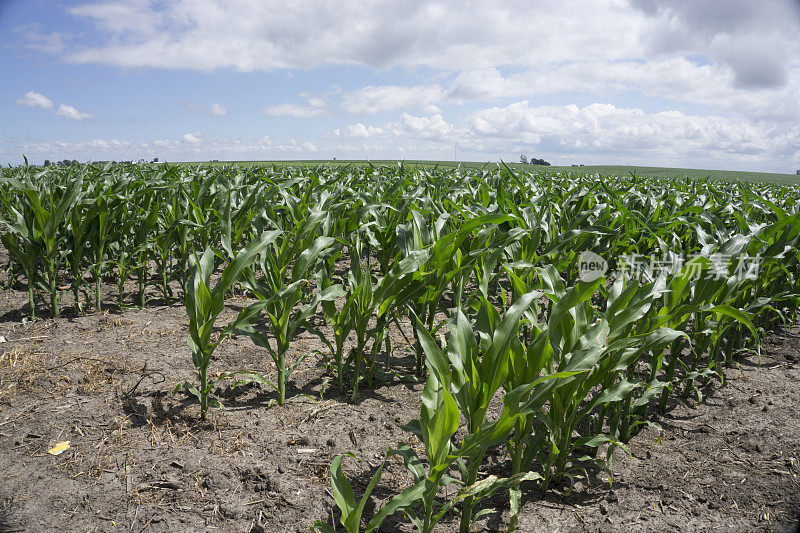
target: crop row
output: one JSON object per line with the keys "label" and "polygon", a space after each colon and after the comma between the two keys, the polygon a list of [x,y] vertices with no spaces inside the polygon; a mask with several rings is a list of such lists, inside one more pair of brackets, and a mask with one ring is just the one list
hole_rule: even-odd
{"label": "crop row", "polygon": [[[9,277],[27,285],[31,317],[39,298],[58,317],[62,288],[70,287],[78,314],[88,305],[101,310],[103,280],[116,280],[121,307],[127,280],[136,280],[135,303],[145,307],[148,286],[170,299],[177,286],[189,316],[189,344],[198,379],[177,387],[197,397],[202,419],[216,402],[211,393],[218,381],[272,385],[281,406],[286,400],[286,384],[301,359],[289,360],[291,337],[302,329],[318,335],[328,350],[329,368],[341,393],[356,401],[360,389],[391,378],[393,357],[389,328],[412,332],[416,375],[425,380],[419,418],[405,428],[423,444],[424,452],[404,442],[386,452],[403,463],[414,481],[364,520],[363,510],[387,463],[379,468],[358,500],[342,470],[343,454],[331,464],[332,489],[347,531],[376,530],[387,517],[402,510],[419,531],[431,531],[444,516],[459,515],[462,532],[472,527],[480,501],[501,489],[510,494],[510,530],[515,529],[523,482],[537,483],[542,490],[581,474],[588,463],[608,471],[611,454],[646,424],[657,428],[652,411],[667,408],[671,396],[696,394],[742,351],[758,352],[764,331],[796,322],[799,298],[800,189],[784,186],[704,181],[516,173],[505,167],[478,170],[383,167],[220,167],[89,165],[61,169],[9,168],[0,177],[0,237],[10,256]],[[228,369],[209,379],[213,351],[226,336],[245,335],[268,354],[276,370],[274,379],[249,369]],[[479,477],[487,450],[502,445],[512,465],[507,477]],[[242,291],[254,300],[229,324],[216,324],[233,290]],[[608,271],[585,277],[580,269],[588,251],[608,262]],[[632,273],[625,258],[645,259],[659,268]],[[443,498],[443,485],[458,484],[456,495]],[[502,402],[501,414],[489,417],[491,403]],[[321,329],[309,321],[316,314],[326,325]],[[314,528],[333,532],[332,525],[317,522]]]}

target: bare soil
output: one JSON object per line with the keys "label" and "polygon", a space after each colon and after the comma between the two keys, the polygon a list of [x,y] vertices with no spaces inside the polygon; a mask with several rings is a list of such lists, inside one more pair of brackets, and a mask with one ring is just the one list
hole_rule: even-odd
{"label": "bare soil", "polygon": [[[340,397],[320,355],[324,347],[310,334],[299,335],[292,344],[293,356],[308,355],[291,378],[290,401],[283,407],[273,405],[274,392],[260,385],[217,391],[227,409],[211,411],[208,422],[199,422],[199,408],[183,394],[171,394],[176,384],[195,377],[187,341],[188,321],[181,302],[158,302],[142,310],[115,308],[82,316],[72,315],[67,295],[63,318],[21,322],[27,310],[27,293],[9,286],[0,273],[0,335],[7,340],[0,345],[0,531],[307,531],[312,521],[338,516],[329,487],[329,465],[335,454],[350,451],[360,460],[348,459],[344,467],[359,494],[384,457],[388,447],[415,440],[399,427],[418,416],[422,384],[398,375],[363,392],[361,401],[352,405]],[[706,387],[701,403],[694,398],[653,416],[665,431],[659,442],[656,431],[647,428],[631,440],[632,457],[616,450],[611,487],[603,474],[593,473],[571,487],[556,487],[543,495],[532,486],[525,492],[519,531],[666,531],[671,530],[794,531],[800,517],[800,365],[800,327],[789,332],[768,334],[760,362],[754,355],[725,370],[725,381]],[[242,336],[220,344],[210,370],[252,369],[275,375],[268,355]],[[375,505],[410,484],[400,465],[388,467],[370,505]],[[497,511],[478,523],[478,531],[504,530],[509,515],[504,494],[486,503]],[[395,363],[409,365],[411,351],[398,331],[392,332]],[[412,529],[399,515],[386,522],[384,531]],[[231,319],[245,301],[233,299],[220,323]],[[61,441],[70,441],[69,449],[57,456],[47,452]],[[458,530],[452,519],[441,526],[442,531]],[[501,469],[505,460],[499,454],[494,460]],[[116,299],[111,288],[105,301]],[[7,262],[0,249],[0,266]]]}

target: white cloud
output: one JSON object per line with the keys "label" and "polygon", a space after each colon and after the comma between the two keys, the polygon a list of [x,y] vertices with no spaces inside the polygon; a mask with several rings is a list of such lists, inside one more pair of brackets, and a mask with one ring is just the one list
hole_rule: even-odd
{"label": "white cloud", "polygon": [[297,95],[306,100],[307,105],[299,105],[287,103],[269,106],[263,109],[263,113],[268,116],[299,118],[310,118],[320,116],[326,113],[326,103],[324,99],[307,92],[301,92]]}
{"label": "white cloud", "polygon": [[555,164],[585,163],[634,164],[699,168],[747,169],[778,172],[794,172],[800,157],[800,125],[781,130],[766,123],[754,125],[745,121],[711,115],[693,115],[675,111],[653,112],[601,103],[587,105],[533,106],[526,100],[504,106],[490,107],[472,112],[466,118],[452,121],[439,114],[418,116],[402,113],[397,120],[378,125],[356,123],[334,130],[330,136],[275,138],[267,134],[250,139],[208,137],[200,132],[191,132],[176,138],[162,138],[141,142],[110,138],[97,138],[83,142],[0,137],[0,160],[14,161],[25,153],[30,159],[131,160],[159,158],[170,161],[187,161],[217,159],[232,160],[309,159],[319,157],[452,159],[456,143],[459,159],[516,161],[521,153],[545,159]]}
{"label": "white cloud", "polygon": [[384,133],[384,129],[379,127],[367,126],[361,123],[348,125],[343,129],[335,129],[333,132],[333,136],[337,138],[367,138],[379,136]]}
{"label": "white cloud", "polygon": [[787,162],[800,154],[800,129],[796,128],[777,137],[775,127],[722,117],[688,115],[675,111],[648,113],[638,108],[619,108],[610,104],[593,104],[583,107],[572,105],[531,107],[526,100],[500,108],[494,107],[473,113],[468,119],[470,134],[488,141],[534,146],[547,152],[624,157],[637,155],[644,159],[671,161],[690,155],[705,153],[711,158],[736,160],[777,158]]}
{"label": "white cloud", "polygon": [[[362,65],[374,70],[400,69],[429,77],[409,86],[372,84],[342,95],[341,110],[351,114],[370,114],[397,110],[434,115],[442,105],[503,101],[576,91],[609,101],[609,95],[639,93],[643,96],[711,107],[716,112],[744,115],[752,120],[800,120],[800,42],[797,31],[800,13],[795,0],[578,0],[571,2],[544,0],[495,3],[440,0],[434,3],[409,3],[380,0],[365,3],[352,0],[323,4],[293,3],[290,10],[280,0],[242,0],[235,5],[223,0],[182,0],[171,3],[119,0],[86,3],[66,9],[69,14],[95,24],[93,41],[77,36],[67,42],[63,57],[72,62],[172,69],[263,71],[306,69],[327,65]],[[327,106],[321,98],[302,93],[307,105],[287,103],[266,107],[266,115],[306,118],[322,115]]]}
{"label": "white cloud", "polygon": [[449,142],[458,140],[458,138],[465,136],[468,132],[463,129],[457,129],[451,124],[444,120],[441,114],[435,114],[429,117],[419,117],[411,115],[407,113],[402,113],[399,121],[388,123],[384,128],[393,135],[401,138],[422,139]]}
{"label": "white cloud", "polygon": [[126,149],[135,146],[134,144],[128,141],[122,141],[115,139],[96,139],[83,143],[79,144],[86,147],[94,148],[107,149]]}
{"label": "white cloud", "polygon": [[[457,0],[441,0],[435,3],[409,3],[380,0],[366,3],[353,0],[324,4],[295,2],[289,10],[280,0],[243,0],[234,5],[222,0],[186,0],[166,4],[138,1],[116,0],[102,3],[89,3],[67,9],[70,14],[92,21],[105,38],[70,49],[67,57],[74,62],[104,63],[128,67],[195,69],[235,68],[242,71],[311,68],[322,65],[359,64],[381,69],[397,66],[455,70],[513,65],[539,68],[574,61],[636,60],[652,54],[666,55],[703,53],[722,36],[762,39],[782,69],[797,55],[796,29],[799,12],[792,0],[705,0],[701,1],[615,0],[539,1],[495,3],[464,3]],[[747,67],[737,57],[712,56],[735,70]]]}
{"label": "white cloud", "polygon": [[183,135],[181,141],[187,144],[198,144],[202,143],[202,139],[203,135],[199,132],[192,133],[188,133]]}
{"label": "white cloud", "polygon": [[16,104],[31,107],[36,107],[44,109],[51,109],[55,106],[50,99],[43,95],[34,91],[29,91],[20,99],[16,100]]}
{"label": "white cloud", "polygon": [[178,104],[185,109],[194,113],[203,113],[201,114],[209,113],[215,116],[227,116],[227,108],[221,104],[217,102],[212,103],[210,106],[187,98],[174,98],[174,103]]}
{"label": "white cloud", "polygon": [[[618,1],[598,2],[587,0],[566,4],[553,0],[499,4],[472,3],[466,10],[462,2],[447,0],[426,4],[397,3],[386,0],[367,3],[352,0],[326,4],[293,4],[290,10],[279,0],[244,0],[235,6],[221,0],[200,0],[161,4],[118,0],[99,4],[84,4],[69,9],[70,14],[91,20],[107,37],[104,41],[71,50],[68,57],[75,62],[96,62],[130,67],[147,66],[153,67],[209,69],[230,67],[245,71],[290,68],[308,68],[328,64],[356,63],[376,68],[425,66],[446,69],[521,63],[571,60],[582,55],[576,49],[587,49],[596,57],[622,57],[634,48],[646,16]],[[602,51],[596,45],[600,35],[602,44],[613,44]],[[581,16],[591,9],[592,17]],[[538,31],[530,31],[534,22]]]}
{"label": "white cloud", "polygon": [[309,106],[316,108],[323,108],[327,106],[325,100],[308,92],[301,92],[298,96],[307,100]]}
{"label": "white cloud", "polygon": [[[452,153],[456,142],[460,154],[472,153],[472,157],[491,159],[510,153],[514,161],[521,152],[568,162],[601,162],[621,164],[633,161],[637,164],[680,166],[703,161],[721,168],[749,168],[778,171],[792,167],[800,156],[800,125],[786,131],[768,123],[754,124],[747,121],[711,115],[692,115],[675,111],[647,112],[638,108],[625,108],[606,103],[596,103],[580,107],[576,105],[548,106],[531,106],[527,99],[501,107],[490,107],[468,114],[462,124],[448,122],[441,114],[421,117],[403,113],[399,120],[387,123],[380,127],[359,123],[332,131],[333,138],[346,140],[377,139],[397,150],[403,149],[412,154],[434,151],[440,159]],[[765,160],[773,167],[764,169]]]}
{"label": "white cloud", "polygon": [[58,108],[54,113],[59,116],[68,120],[77,121],[91,119],[95,116],[86,112],[79,111],[75,107],[61,103]]}
{"label": "white cloud", "polygon": [[342,107],[346,112],[358,114],[367,113],[371,114],[401,109],[421,109],[433,114],[439,110],[434,104],[443,102],[445,93],[441,86],[433,85],[412,87],[392,86],[368,86],[354,92],[348,93],[343,96]]}
{"label": "white cloud", "polygon": [[[674,102],[704,105],[719,112],[742,116],[754,121],[767,120],[794,123],[800,119],[800,69],[788,71],[789,82],[780,86],[765,86],[770,77],[780,75],[767,69],[738,74],[723,65],[698,64],[688,59],[680,57],[656,59],[651,61],[575,62],[542,70],[532,69],[505,75],[495,68],[464,70],[447,83],[436,85],[421,85],[409,87],[387,86],[368,86],[343,96],[343,110],[355,113],[366,113],[399,109],[424,109],[429,113],[438,113],[437,105],[462,105],[477,102],[492,102],[571,92],[611,95],[636,91],[647,97]],[[742,90],[742,80],[736,77],[751,75],[747,90]]]}
{"label": "white cloud", "polygon": [[280,116],[296,118],[309,118],[322,115],[325,112],[323,108],[315,106],[303,106],[292,104],[281,104],[267,107],[262,111],[268,116]]}
{"label": "white cloud", "polygon": [[215,102],[210,107],[210,111],[212,115],[219,116],[226,116],[227,114],[227,110],[224,106],[220,104]]}

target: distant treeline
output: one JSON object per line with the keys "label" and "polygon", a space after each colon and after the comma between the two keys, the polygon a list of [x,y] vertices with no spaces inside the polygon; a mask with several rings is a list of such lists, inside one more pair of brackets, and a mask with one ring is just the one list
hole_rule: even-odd
{"label": "distant treeline", "polygon": [[543,159],[536,158],[531,156],[530,161],[524,154],[520,156],[520,163],[524,164],[537,165],[547,166],[551,166],[551,164]]}

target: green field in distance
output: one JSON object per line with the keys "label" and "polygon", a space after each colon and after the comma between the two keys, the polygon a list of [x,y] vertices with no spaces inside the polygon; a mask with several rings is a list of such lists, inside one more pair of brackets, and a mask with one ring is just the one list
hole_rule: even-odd
{"label": "green field in distance", "polygon": [[[638,176],[652,178],[679,179],[683,178],[700,179],[710,178],[715,180],[757,182],[784,184],[800,184],[800,175],[743,171],[718,170],[616,165],[558,166],[525,165],[520,163],[506,163],[511,169],[548,174],[563,173],[588,174],[599,174],[603,176],[626,176],[634,173]],[[280,161],[237,161],[183,162],[179,164],[244,165],[307,165],[311,166],[318,165],[338,166],[345,165],[362,166],[370,164],[374,166],[396,166],[402,162],[405,166],[412,167],[422,166],[430,168],[455,168],[459,166],[468,169],[485,167],[494,168],[503,163],[497,162],[471,162],[416,160],[284,160]]]}

